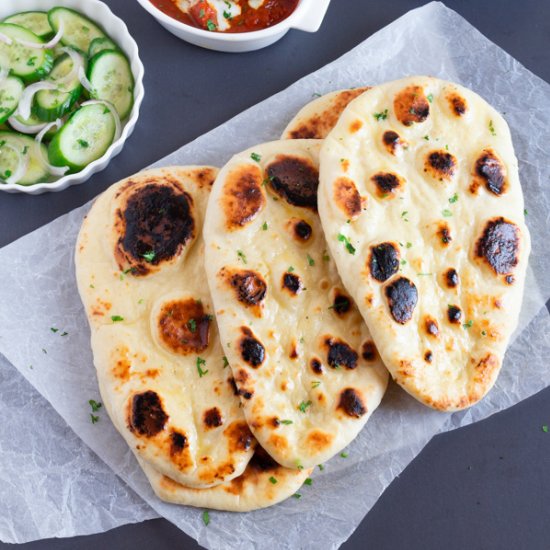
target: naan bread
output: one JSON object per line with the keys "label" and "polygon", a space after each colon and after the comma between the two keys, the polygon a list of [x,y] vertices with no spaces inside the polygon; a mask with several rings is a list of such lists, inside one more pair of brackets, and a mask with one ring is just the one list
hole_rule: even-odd
{"label": "naan bread", "polygon": [[205,220],[206,269],[224,349],[234,374],[247,422],[261,445],[278,463],[290,468],[309,467],[328,459],[352,441],[379,403],[386,388],[388,377],[360,315],[342,286],[335,267],[329,256],[317,213],[318,157],[320,142],[313,140],[288,140],[261,145],[237,155],[222,169],[214,185]]}
{"label": "naan bread", "polygon": [[476,403],[489,391],[498,375],[509,338],[517,324],[531,242],[524,221],[524,206],[516,159],[508,126],[502,117],[478,95],[459,85],[420,75],[374,87],[350,104],[324,143],[321,155],[321,181],[319,191],[319,210],[327,240],[343,280],[369,326],[384,361],[395,380],[413,396],[433,408],[447,411],[462,409]]}
{"label": "naan bread", "polygon": [[76,271],[79,290],[91,327],[94,358],[103,402],[115,426],[138,457],[174,480],[192,487],[211,487],[241,475],[253,454],[255,442],[246,424],[220,342],[205,279],[201,228],[210,188],[218,170],[208,167],[175,167],[143,172],[113,185],[97,199],[81,228],[76,251]]}
{"label": "naan bread", "polygon": [[368,87],[357,88],[332,92],[319,97],[304,106],[291,121],[285,129],[280,139],[324,139],[336,124],[341,114],[350,102],[370,88]]}
{"label": "naan bread", "polygon": [[154,491],[160,499],[172,503],[212,509],[236,512],[245,512],[264,508],[278,503],[295,494],[311,473],[313,469],[304,469],[300,470],[285,468],[275,463],[265,451],[259,447],[242,475],[232,480],[208,489],[195,489],[184,486],[163,475],[142,460],[141,465]]}

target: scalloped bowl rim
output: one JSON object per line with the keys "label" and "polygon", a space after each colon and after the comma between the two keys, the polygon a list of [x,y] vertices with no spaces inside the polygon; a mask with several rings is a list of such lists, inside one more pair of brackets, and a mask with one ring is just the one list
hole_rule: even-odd
{"label": "scalloped bowl rim", "polygon": [[27,186],[16,184],[0,184],[0,191],[14,193],[39,194],[50,191],[61,191],[72,185],[82,184],[94,174],[104,169],[115,156],[120,153],[126,140],[132,133],[138,120],[140,109],[144,96],[143,78],[144,74],[144,67],[139,55],[139,49],[137,43],[130,33],[124,21],[113,13],[107,5],[99,0],[10,0],[3,0],[0,6],[0,19],[4,19],[13,13],[34,9],[44,11],[55,6],[67,7],[81,12],[104,28],[114,26],[119,27],[114,34],[110,29],[109,34],[125,53],[129,60],[134,80],[134,102],[130,116],[123,126],[121,136],[114,142],[110,146],[103,156],[91,163],[79,172],[62,177],[55,181],[47,183],[39,183]]}

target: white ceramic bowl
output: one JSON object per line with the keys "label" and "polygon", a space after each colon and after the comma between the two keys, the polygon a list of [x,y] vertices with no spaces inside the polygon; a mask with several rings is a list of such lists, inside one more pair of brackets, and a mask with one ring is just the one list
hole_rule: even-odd
{"label": "white ceramic bowl", "polygon": [[157,19],[160,24],[173,34],[186,41],[201,47],[214,50],[237,53],[260,49],[270,45],[284,36],[289,29],[297,29],[308,32],[316,32],[320,26],[328,8],[330,0],[300,0],[295,10],[289,17],[277,24],[262,30],[242,33],[234,33],[212,32],[200,29],[175,20],[158,9],[148,0],[138,0],[142,7]]}
{"label": "white ceramic bowl", "polygon": [[83,183],[95,173],[105,168],[111,159],[120,152],[126,140],[131,134],[137,121],[144,94],[143,83],[144,68],[138,54],[138,46],[130,34],[124,22],[113,14],[106,4],[98,0],[0,0],[0,20],[18,12],[33,10],[46,11],[57,6],[71,8],[80,12],[99,24],[114,40],[129,58],[135,82],[134,95],[134,104],[129,117],[123,125],[122,133],[119,139],[111,145],[105,154],[78,173],[65,176],[51,183],[40,183],[29,186],[24,186],[16,184],[0,184],[0,191],[11,192],[21,192],[31,194],[39,194],[49,191],[61,191],[72,185]]}

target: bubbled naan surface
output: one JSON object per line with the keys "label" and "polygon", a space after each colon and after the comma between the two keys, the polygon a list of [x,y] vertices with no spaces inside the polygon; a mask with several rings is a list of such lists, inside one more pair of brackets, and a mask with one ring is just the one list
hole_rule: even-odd
{"label": "bubbled naan surface", "polygon": [[281,139],[324,139],[336,124],[341,114],[350,102],[370,88],[367,87],[356,88],[336,91],[318,97],[304,106],[289,123],[283,132]]}
{"label": "bubbled naan surface", "polygon": [[289,140],[260,145],[233,157],[221,171],[214,185],[205,220],[206,268],[223,346],[232,369],[247,421],[257,439],[276,461],[289,468],[309,467],[328,459],[352,441],[379,403],[385,390],[388,376],[372,343],[370,335],[358,312],[344,291],[335,266],[329,256],[316,209],[317,197],[319,140]]}
{"label": "bubbled naan surface", "polygon": [[174,167],[143,172],[113,185],[97,199],[82,226],[76,248],[76,272],[79,291],[91,326],[93,354],[103,401],[114,424],[138,457],[172,479],[192,487],[210,487],[241,475],[253,454],[255,442],[247,426],[232,384],[230,369],[226,368],[204,274],[204,246],[201,233],[203,218],[211,186],[218,170],[208,167]]}
{"label": "bubbled naan surface", "polygon": [[[530,244],[529,234],[524,222],[523,198],[510,132],[504,119],[478,95],[458,85],[429,77],[412,77],[374,87],[350,104],[324,143],[321,155],[319,209],[327,240],[344,282],[368,324],[385,363],[395,380],[418,400],[439,410],[457,410],[471,405],[488,393],[498,374],[510,336],[518,321]],[[361,202],[362,209],[351,207]]]}
{"label": "bubbled naan surface", "polygon": [[284,468],[276,463],[259,447],[244,471],[239,477],[205,490],[186,487],[173,481],[142,461],[140,463],[158,497],[167,502],[204,508],[236,512],[245,512],[259,509],[274,505],[295,494],[311,473],[312,469],[294,469]]}

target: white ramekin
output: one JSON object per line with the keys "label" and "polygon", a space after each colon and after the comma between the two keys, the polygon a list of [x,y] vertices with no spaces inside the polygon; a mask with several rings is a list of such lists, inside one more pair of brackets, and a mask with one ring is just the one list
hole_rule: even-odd
{"label": "white ramekin", "polygon": [[270,45],[284,36],[289,29],[296,29],[308,32],[316,32],[320,26],[328,8],[330,0],[300,0],[294,12],[287,18],[276,25],[259,31],[240,33],[233,33],[211,32],[194,27],[178,21],[165,14],[157,8],[148,0],[138,0],[142,7],[154,17],[164,27],[174,35],[186,41],[201,47],[214,50],[237,53],[260,49]]}
{"label": "white ramekin", "polygon": [[100,25],[109,34],[125,53],[130,61],[131,67],[135,82],[134,95],[134,104],[128,120],[124,123],[122,133],[119,139],[111,145],[105,154],[78,173],[65,176],[51,183],[39,183],[34,185],[26,186],[15,184],[0,184],[0,191],[11,192],[21,192],[31,194],[39,194],[49,191],[61,191],[72,185],[83,183],[95,173],[105,168],[111,159],[120,152],[126,140],[131,134],[137,121],[144,94],[143,82],[144,68],[139,56],[137,44],[131,36],[124,22],[113,14],[107,5],[98,0],[0,0],[0,20],[18,12],[35,10],[46,11],[57,6],[71,8],[82,13]]}

